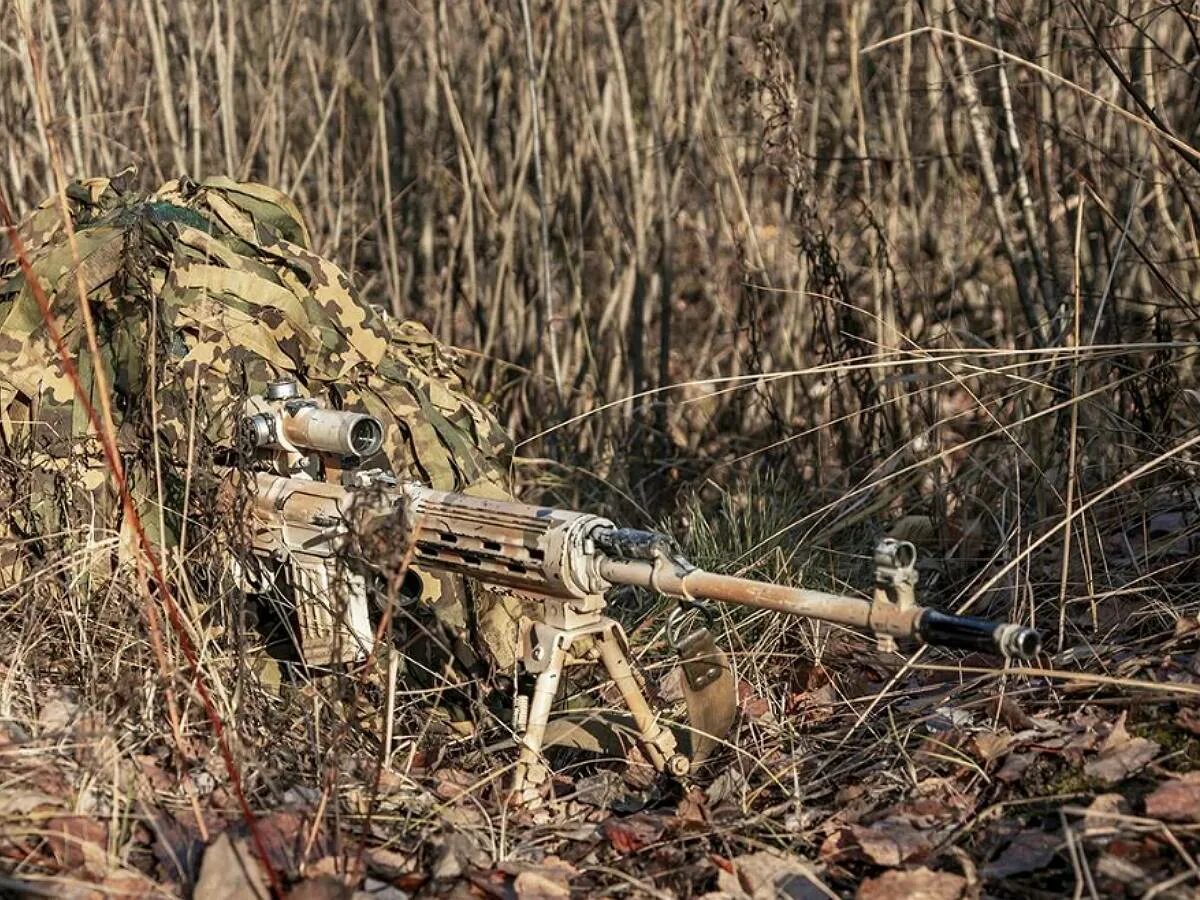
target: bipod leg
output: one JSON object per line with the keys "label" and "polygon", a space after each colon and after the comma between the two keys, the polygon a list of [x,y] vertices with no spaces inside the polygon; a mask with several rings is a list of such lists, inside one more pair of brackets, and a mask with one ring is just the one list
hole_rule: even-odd
{"label": "bipod leg", "polygon": [[561,633],[555,633],[549,647],[540,646],[536,649],[549,655],[544,667],[538,674],[531,700],[526,724],[521,737],[521,745],[513,781],[512,799],[517,805],[534,806],[540,802],[542,789],[549,778],[549,769],[543,758],[542,749],[551,708],[556,697],[567,657],[568,637]]}
{"label": "bipod leg", "polygon": [[633,719],[638,732],[638,739],[643,751],[656,770],[680,777],[687,774],[691,765],[686,756],[678,753],[674,735],[658,722],[636,678],[629,658],[623,633],[616,622],[609,622],[600,637],[598,647],[601,660],[608,674],[614,681]]}

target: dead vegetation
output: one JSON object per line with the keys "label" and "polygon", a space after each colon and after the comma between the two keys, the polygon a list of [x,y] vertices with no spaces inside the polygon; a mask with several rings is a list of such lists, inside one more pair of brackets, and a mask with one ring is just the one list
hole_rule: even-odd
{"label": "dead vegetation", "polygon": [[[271,865],[297,897],[429,895],[548,897],[604,893],[640,896],[1188,897],[1200,886],[1200,639],[1195,478],[1200,396],[1195,390],[1200,17],[1194,3],[871,3],[453,3],[15,2],[0,23],[0,192],[21,210],[53,191],[52,138],[68,176],[115,172],[132,161],[148,187],[178,173],[248,175],[292,191],[322,252],[352,269],[364,293],[473,353],[475,384],[524,443],[517,473],[527,490],[568,505],[604,506],[635,524],[668,520],[699,562],[819,585],[862,586],[865,550],[884,528],[920,543],[927,600],[1037,624],[1049,650],[1037,667],[1001,670],[990,660],[927,652],[904,658],[876,655],[863,638],[765,615],[724,620],[742,684],[742,723],[716,768],[681,789],[650,781],[644,765],[562,756],[561,807],[539,821],[505,808],[499,790],[513,755],[493,748],[506,732],[485,711],[469,736],[430,713],[436,692],[402,697],[392,758],[380,766],[378,693],[355,673],[268,691],[240,657],[233,598],[195,585],[181,561],[169,559],[204,676],[229,732]],[[0,600],[0,889],[51,895],[227,896],[254,871],[244,821],[172,635],[157,657],[142,620],[138,573],[94,562],[117,548],[114,534],[87,555],[68,544]],[[648,677],[672,714],[678,700],[651,601],[629,607]],[[0,470],[17,499],[20,472]]]}

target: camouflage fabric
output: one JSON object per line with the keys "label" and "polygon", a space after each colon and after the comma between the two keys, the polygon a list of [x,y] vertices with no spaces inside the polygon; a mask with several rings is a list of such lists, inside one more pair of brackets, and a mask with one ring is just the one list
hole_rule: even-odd
{"label": "camouflage fabric", "polygon": [[[131,490],[153,539],[169,544],[174,540],[190,441],[233,449],[242,400],[271,380],[289,374],[336,407],[372,413],[383,422],[387,436],[384,450],[395,474],[440,488],[503,495],[511,445],[488,410],[464,395],[455,352],[436,341],[421,324],[396,320],[359,300],[345,272],[310,249],[307,226],[292,200],[270,187],[218,177],[199,182],[180,177],[147,196],[129,192],[120,178],[92,178],[72,185],[67,194],[76,236],[70,246],[55,197],[42,204],[19,226],[20,235],[93,403],[98,403],[96,364],[105,370],[120,451],[126,459]],[[92,541],[120,526],[117,507],[96,440],[59,361],[35,298],[14,260],[0,260],[0,453],[13,494],[26,500],[9,506],[0,539],[66,533]],[[513,649],[504,645],[516,633],[515,608],[499,600],[480,612],[483,632],[496,638],[498,664],[509,665]],[[101,358],[88,354],[79,301],[81,282],[96,328]],[[151,446],[166,477],[161,515]],[[466,621],[466,610],[446,611],[456,626]]]}

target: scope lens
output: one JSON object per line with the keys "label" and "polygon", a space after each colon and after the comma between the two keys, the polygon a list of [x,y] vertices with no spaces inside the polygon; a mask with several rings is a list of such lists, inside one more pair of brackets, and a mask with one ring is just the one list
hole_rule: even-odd
{"label": "scope lens", "polygon": [[382,429],[380,424],[375,418],[365,417],[355,422],[350,431],[350,442],[353,453],[360,457],[367,457],[372,455],[380,449],[382,442]]}
{"label": "scope lens", "polygon": [[241,420],[238,431],[238,440],[241,452],[248,453],[272,443],[274,436],[273,420],[268,414],[260,413],[245,417]]}

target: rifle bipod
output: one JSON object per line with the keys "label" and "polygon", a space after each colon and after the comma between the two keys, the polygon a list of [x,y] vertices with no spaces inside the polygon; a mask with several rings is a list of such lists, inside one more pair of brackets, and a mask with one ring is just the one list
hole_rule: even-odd
{"label": "rifle bipod", "polygon": [[634,722],[638,742],[648,761],[659,771],[679,778],[690,771],[689,758],[678,752],[674,734],[660,723],[651,709],[632,667],[623,630],[617,622],[603,615],[604,601],[602,597],[588,597],[581,600],[548,600],[546,621],[534,623],[527,636],[523,662],[527,671],[538,676],[525,714],[521,715],[522,703],[518,703],[513,728],[519,735],[520,747],[511,794],[514,803],[528,807],[539,805],[550,771],[542,753],[549,717],[565,667],[570,664],[599,662],[615,683]]}

